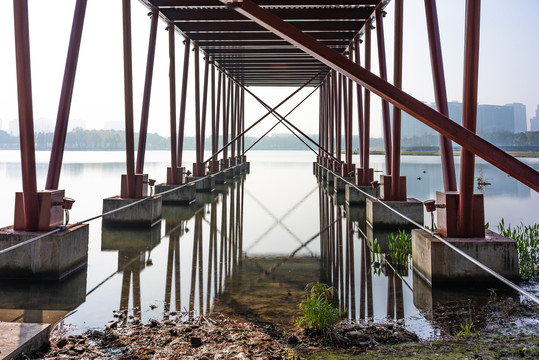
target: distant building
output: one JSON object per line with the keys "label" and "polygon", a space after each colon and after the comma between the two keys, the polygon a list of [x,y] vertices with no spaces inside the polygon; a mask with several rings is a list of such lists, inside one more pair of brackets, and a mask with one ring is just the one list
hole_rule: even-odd
{"label": "distant building", "polygon": [[509,106],[487,105],[478,105],[476,129],[477,134],[481,134],[501,132],[507,132],[514,133],[515,128],[514,115],[513,109]]}
{"label": "distant building", "polygon": [[530,131],[539,131],[539,106],[538,104],[536,111],[536,116],[530,119]]}
{"label": "distant building", "polygon": [[514,133],[519,133],[528,131],[527,130],[527,126],[526,107],[524,104],[520,103],[514,103],[505,105],[513,108],[514,122]]}

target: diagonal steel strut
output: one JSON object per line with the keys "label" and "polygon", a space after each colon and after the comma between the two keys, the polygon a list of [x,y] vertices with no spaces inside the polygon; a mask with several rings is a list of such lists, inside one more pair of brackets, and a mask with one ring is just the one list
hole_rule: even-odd
{"label": "diagonal steel strut", "polygon": [[268,30],[301,49],[323,63],[336,70],[399,108],[460,145],[531,188],[539,192],[539,172],[508,154],[435,110],[422,103],[410,95],[378,77],[312,37],[268,11],[261,8],[250,0],[220,0],[220,1]]}

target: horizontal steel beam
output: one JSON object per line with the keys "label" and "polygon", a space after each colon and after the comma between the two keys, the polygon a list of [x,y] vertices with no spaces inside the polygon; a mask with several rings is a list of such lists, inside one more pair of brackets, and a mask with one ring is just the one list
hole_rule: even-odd
{"label": "horizontal steel beam", "polygon": [[[258,31],[265,32],[266,29],[252,21],[243,20],[245,21],[215,22],[196,22],[174,21],[175,26],[187,33],[200,32],[209,32],[224,31],[228,32],[233,31],[245,32]],[[293,25],[303,31],[314,31],[319,32],[336,31],[340,31],[344,30],[357,32],[363,27],[364,21],[289,21],[288,23]]]}
{"label": "horizontal steel beam", "polygon": [[[218,7],[222,8],[224,7],[222,2],[218,0],[143,0],[145,2],[161,8],[195,7]],[[314,6],[334,6],[335,4],[334,0],[257,0],[256,3],[261,6],[307,6],[305,7]],[[345,6],[376,6],[381,0],[340,0],[338,5]]]}
{"label": "horizontal steel beam", "polygon": [[[224,30],[226,31],[214,32],[197,33],[195,32],[189,33],[189,38],[196,41],[203,40],[214,40],[218,41],[237,40],[271,40],[282,39],[271,32],[250,32],[246,31],[238,32],[232,32],[229,30]],[[350,31],[330,32],[321,31],[317,32],[310,32],[310,35],[319,40],[323,40],[352,39],[356,33],[356,31]]]}

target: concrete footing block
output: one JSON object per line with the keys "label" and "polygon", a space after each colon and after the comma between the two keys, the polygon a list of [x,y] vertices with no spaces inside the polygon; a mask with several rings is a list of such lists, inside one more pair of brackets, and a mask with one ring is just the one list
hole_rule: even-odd
{"label": "concrete footing block", "polygon": [[[412,256],[414,269],[427,283],[433,287],[444,284],[453,283],[460,285],[477,283],[486,284],[500,281],[495,278],[435,238],[431,237],[431,233],[422,229],[414,229],[412,233]],[[519,267],[517,246],[515,241],[486,229],[484,238],[445,238],[451,244],[504,277],[514,282],[518,281],[518,271]]]}
{"label": "concrete footing block", "polygon": [[[123,209],[119,211],[103,217],[103,223],[118,226],[125,226],[142,228],[146,227],[150,227],[161,218],[162,204],[162,197],[156,194],[155,196],[130,207]],[[138,201],[140,199],[126,199],[118,197],[112,197],[103,200],[103,213],[108,212]]]}
{"label": "concrete footing block", "polygon": [[366,202],[367,196],[365,193],[370,195],[376,198],[379,197],[379,188],[376,188],[368,186],[361,186],[357,187],[347,184],[345,186],[345,199],[348,204],[364,205]]}
{"label": "concrete footing block", "polygon": [[213,175],[209,175],[205,177],[187,177],[187,182],[194,182],[195,186],[196,192],[210,192],[214,190],[215,188],[215,176]]}
{"label": "concrete footing block", "polygon": [[326,186],[329,188],[333,189],[335,176],[334,177],[334,173],[332,171],[328,170],[326,173],[326,178],[325,176],[326,182]]}
{"label": "concrete footing block", "polygon": [[[389,209],[376,199],[366,198],[366,219],[374,228],[388,227],[393,228],[397,227],[408,228],[416,227],[411,223],[402,217]],[[416,199],[409,197],[407,201],[385,201],[385,203],[393,209],[413,220],[421,225],[424,223],[424,210],[423,203]]]}
{"label": "concrete footing block", "polygon": [[[0,256],[0,278],[27,279],[39,279],[58,280],[62,279],[86,266],[87,263],[89,224],[82,224],[54,234],[50,235]],[[0,228],[0,250],[10,247],[40,235],[40,233],[19,231],[13,231],[12,227]]]}
{"label": "concrete footing block", "polygon": [[163,183],[155,186],[156,195],[160,195],[162,198],[162,203],[165,204],[166,203],[183,204],[187,205],[195,201],[195,192],[196,194],[195,184],[189,183],[182,185],[168,185]]}
{"label": "concrete footing block", "polygon": [[224,171],[222,171],[212,174],[213,175],[215,180],[215,184],[224,184],[226,181],[226,177]]}
{"label": "concrete footing block", "polygon": [[[335,191],[342,193],[346,192],[345,191],[345,186],[348,185],[343,179],[343,178],[336,176],[334,176],[334,187]],[[353,177],[344,177],[345,180],[351,183],[355,183],[355,178]]]}
{"label": "concrete footing block", "polygon": [[356,206],[345,202],[345,207],[346,217],[351,221],[363,223],[365,223],[366,219],[366,210],[365,206]]}
{"label": "concrete footing block", "polygon": [[0,322],[0,359],[13,359],[23,353],[30,353],[35,351],[49,343],[50,324],[29,323],[7,322]]}

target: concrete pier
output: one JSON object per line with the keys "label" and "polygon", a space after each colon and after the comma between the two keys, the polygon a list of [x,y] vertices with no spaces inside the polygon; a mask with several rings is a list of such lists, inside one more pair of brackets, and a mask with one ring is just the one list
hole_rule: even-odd
{"label": "concrete pier", "polygon": [[[0,278],[29,279],[42,279],[59,280],[86,266],[88,253],[88,244],[89,224],[82,224],[60,232],[50,235],[0,256]],[[19,231],[13,231],[12,227],[0,228],[0,249],[4,249],[40,235],[40,233]]]}
{"label": "concrete pier", "polygon": [[[414,229],[412,233],[412,254],[414,269],[428,284],[434,287],[442,284],[455,283],[460,285],[468,283],[481,283],[500,282],[498,280],[435,238],[431,237],[431,233],[421,229]],[[484,238],[446,238],[451,244],[501,275],[514,282],[518,282],[518,271],[519,267],[517,246],[515,241],[486,229]]]}
{"label": "concrete pier", "polygon": [[[189,204],[195,201],[195,184],[189,183],[182,185],[168,185],[163,183],[163,184],[156,185],[156,195],[160,195],[162,198],[162,204],[168,203],[181,204]],[[169,190],[176,188],[176,190],[172,191]],[[163,194],[161,194],[168,191],[170,192]]]}
{"label": "concrete pier", "polygon": [[215,176],[213,175],[208,175],[204,177],[187,177],[186,180],[189,183],[193,182],[195,185],[196,192],[210,192],[214,190],[215,188]]}
{"label": "concrete pier", "polygon": [[[335,191],[336,191],[344,194],[346,185],[351,186],[345,182],[340,176],[334,176],[334,187]],[[353,177],[344,177],[345,180],[353,184],[355,183],[355,178]]]}
{"label": "concrete pier", "polygon": [[24,352],[25,353],[30,353],[37,350],[43,346],[49,343],[50,324],[22,323],[0,322],[0,360],[9,359],[13,359]]}
{"label": "concrete pier", "polygon": [[346,217],[351,221],[363,223],[365,223],[366,219],[366,210],[365,206],[355,206],[350,204],[345,201],[345,207]]}
{"label": "concrete pier", "polygon": [[[103,217],[103,223],[120,226],[126,226],[142,228],[145,227],[150,227],[161,218],[162,204],[162,198],[158,194],[148,199],[137,204],[119,211]],[[112,197],[103,200],[103,213],[111,211],[138,201],[141,199],[125,199],[118,197]]]}
{"label": "concrete pier", "polygon": [[345,199],[348,204],[365,205],[368,196],[364,194],[366,193],[376,198],[379,197],[379,188],[375,188],[370,186],[361,186],[357,187],[347,184],[345,186]]}
{"label": "concrete pier", "polygon": [[[402,217],[389,209],[377,200],[376,199],[366,198],[366,219],[374,228],[386,227],[394,228],[396,227],[409,228],[416,227],[411,223]],[[424,210],[423,203],[413,198],[408,198],[408,201],[386,201],[385,203],[393,209],[406,216],[421,225],[424,223]]]}

